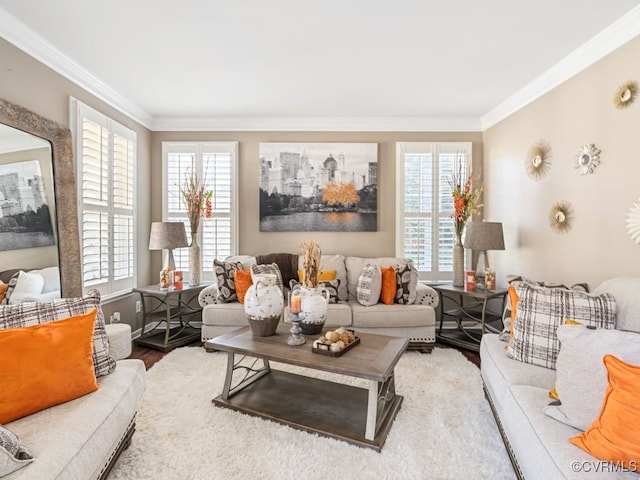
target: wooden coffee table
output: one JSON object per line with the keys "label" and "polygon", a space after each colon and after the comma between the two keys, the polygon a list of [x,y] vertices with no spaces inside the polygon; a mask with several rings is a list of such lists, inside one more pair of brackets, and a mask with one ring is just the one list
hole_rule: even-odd
{"label": "wooden coffee table", "polygon": [[[271,337],[255,337],[247,326],[207,341],[205,348],[227,352],[228,362],[223,392],[212,401],[217,405],[269,419],[295,428],[346,441],[350,443],[380,451],[404,397],[395,394],[394,368],[408,344],[408,339],[355,332],[361,343],[339,357],[331,357],[311,352],[311,341],[317,337],[307,337],[307,343],[301,346],[289,346],[286,342],[288,335],[283,329]],[[368,389],[287,372],[272,367],[271,361],[369,380]]]}

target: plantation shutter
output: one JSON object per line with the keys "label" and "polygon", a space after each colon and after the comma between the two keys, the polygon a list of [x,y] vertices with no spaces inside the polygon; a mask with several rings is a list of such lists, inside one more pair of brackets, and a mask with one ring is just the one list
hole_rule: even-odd
{"label": "plantation shutter", "polygon": [[136,133],[72,98],[72,114],[78,154],[78,169],[80,176],[78,191],[80,219],[82,274],[83,288],[96,288],[106,297],[128,292],[135,286],[134,264],[135,244],[135,208],[134,177],[136,146]]}
{"label": "plantation shutter", "polygon": [[452,253],[455,237],[452,217],[453,202],[449,180],[452,173],[453,164],[456,154],[471,155],[471,143],[462,143],[400,142],[397,146],[397,202],[398,206],[396,246],[397,256],[413,260],[422,280],[433,281],[447,281],[451,279],[452,265]]}
{"label": "plantation shutter", "polygon": [[[205,189],[212,192],[213,217],[201,219],[198,238],[201,249],[203,280],[214,280],[213,259],[223,260],[228,256],[237,254],[237,203],[236,198],[237,170],[237,142],[211,142],[201,143],[163,142],[164,170],[164,213],[163,217],[165,221],[184,221],[187,237],[191,238],[190,226],[187,217],[187,212],[180,194],[180,186],[184,185],[187,173],[193,169],[200,179],[205,179]],[[177,269],[189,272],[189,257],[188,248],[173,250]]]}

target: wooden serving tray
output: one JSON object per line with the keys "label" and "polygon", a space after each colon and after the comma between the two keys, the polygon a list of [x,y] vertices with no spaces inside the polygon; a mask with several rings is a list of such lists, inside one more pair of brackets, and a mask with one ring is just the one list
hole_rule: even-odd
{"label": "wooden serving tray", "polygon": [[327,345],[328,349],[326,350],[318,348],[312,346],[312,352],[332,357],[338,357],[342,355],[360,343],[360,337],[356,336],[354,341],[338,352],[334,352],[329,349],[331,345],[327,344],[320,344],[323,345]]}

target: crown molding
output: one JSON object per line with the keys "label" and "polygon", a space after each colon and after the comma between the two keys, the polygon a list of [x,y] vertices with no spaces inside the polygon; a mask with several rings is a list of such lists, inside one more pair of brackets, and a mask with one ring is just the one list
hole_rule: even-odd
{"label": "crown molding", "polygon": [[551,90],[561,84],[634,38],[640,34],[640,5],[600,32],[567,56],[496,107],[481,117],[481,127],[484,131],[521,109]]}
{"label": "crown molding", "polygon": [[108,86],[78,65],[28,27],[0,7],[0,36],[18,48],[93,95],[147,128],[152,122],[152,117],[144,110]]}
{"label": "crown molding", "polygon": [[153,131],[301,131],[392,132],[454,132],[459,131],[470,132],[481,132],[480,118],[454,117],[302,117],[221,117],[195,118],[157,117],[150,126]]}

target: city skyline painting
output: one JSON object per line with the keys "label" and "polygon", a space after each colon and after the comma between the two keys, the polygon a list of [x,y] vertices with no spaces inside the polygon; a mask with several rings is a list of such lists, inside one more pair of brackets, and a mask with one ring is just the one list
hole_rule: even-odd
{"label": "city skyline painting", "polygon": [[54,245],[55,241],[50,211],[46,196],[44,181],[40,168],[40,164],[37,159],[0,165],[0,251],[40,247]]}
{"label": "city skyline painting", "polygon": [[309,231],[358,232],[377,231],[377,170],[378,154],[377,143],[344,143],[300,142],[296,143],[267,142],[259,144],[260,232]]}

